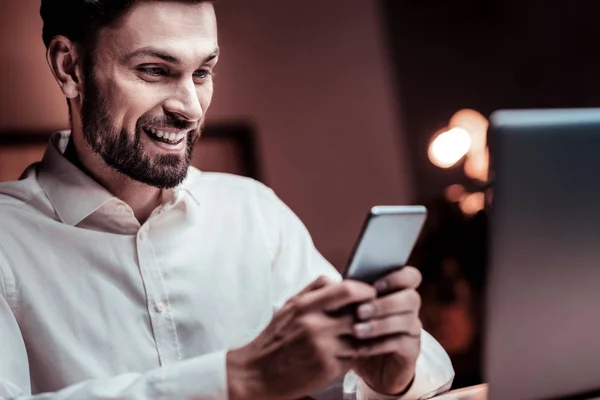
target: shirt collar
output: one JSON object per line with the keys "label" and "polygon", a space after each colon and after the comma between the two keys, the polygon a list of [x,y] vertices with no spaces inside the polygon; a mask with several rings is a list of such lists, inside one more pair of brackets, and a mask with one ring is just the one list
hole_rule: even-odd
{"label": "shirt collar", "polygon": [[190,195],[195,202],[200,206],[200,193],[201,187],[199,182],[202,172],[195,168],[190,166],[186,177],[183,182],[174,189],[175,196],[179,196],[180,192],[185,192]]}
{"label": "shirt collar", "polygon": [[[75,226],[108,202],[116,197],[68,160],[63,154],[70,139],[70,131],[62,131],[51,135],[49,142],[42,160],[38,169],[38,180],[41,186],[61,221],[67,225]],[[198,194],[194,188],[200,171],[191,167],[186,178],[174,191],[173,201],[178,199],[181,191],[187,191],[198,204]]]}

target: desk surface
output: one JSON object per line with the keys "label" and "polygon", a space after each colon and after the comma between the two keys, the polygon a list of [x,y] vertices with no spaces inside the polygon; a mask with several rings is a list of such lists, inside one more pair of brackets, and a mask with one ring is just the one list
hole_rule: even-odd
{"label": "desk surface", "polygon": [[434,397],[435,400],[487,400],[488,388],[488,384],[479,385],[463,388],[448,392],[438,396]]}
{"label": "desk surface", "polygon": [[[463,388],[447,392],[433,398],[432,400],[488,400],[488,384],[482,384]],[[350,397],[344,397],[341,381],[337,381],[326,390],[314,396],[308,397],[302,400],[339,400],[351,398],[355,398],[354,396]],[[589,400],[600,400],[600,397],[590,398]]]}
{"label": "desk surface", "polygon": [[[473,386],[459,389],[448,392],[435,397],[431,400],[487,400],[487,384]],[[341,382],[332,385],[326,390],[316,395],[302,399],[303,400],[340,400],[344,399],[355,398],[354,396],[348,397],[344,397]]]}
{"label": "desk surface", "polygon": [[[488,400],[488,384],[482,384],[478,385],[459,389],[434,397],[433,400]],[[596,397],[588,400],[600,400],[600,398]]]}

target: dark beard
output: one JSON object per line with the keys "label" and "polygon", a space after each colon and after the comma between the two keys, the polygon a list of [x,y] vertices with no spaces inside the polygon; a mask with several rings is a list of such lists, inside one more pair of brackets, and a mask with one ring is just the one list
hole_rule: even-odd
{"label": "dark beard", "polygon": [[[101,93],[92,73],[88,73],[85,79],[84,88],[84,98],[82,104],[82,128],[84,138],[94,152],[100,155],[106,164],[132,179],[157,188],[166,189],[174,188],[185,179],[192,157],[195,139],[200,135],[201,127],[191,131],[195,124],[189,121],[179,119],[170,115],[159,118],[148,115],[141,116],[136,123],[135,133],[134,137],[124,128],[119,131],[112,125],[110,113],[106,99]],[[171,154],[161,155],[151,158],[145,154],[141,145],[141,135],[145,135],[141,127],[152,127],[175,128],[179,130],[190,130],[186,137],[186,148],[184,157]]]}

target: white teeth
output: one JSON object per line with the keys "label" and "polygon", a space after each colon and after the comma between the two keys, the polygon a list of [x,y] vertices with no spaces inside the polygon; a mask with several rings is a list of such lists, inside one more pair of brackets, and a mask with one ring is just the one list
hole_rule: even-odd
{"label": "white teeth", "polygon": [[147,130],[151,133],[159,138],[163,138],[164,139],[175,143],[180,141],[181,140],[186,136],[186,132],[180,133],[172,133],[166,132],[152,128],[148,128]]}

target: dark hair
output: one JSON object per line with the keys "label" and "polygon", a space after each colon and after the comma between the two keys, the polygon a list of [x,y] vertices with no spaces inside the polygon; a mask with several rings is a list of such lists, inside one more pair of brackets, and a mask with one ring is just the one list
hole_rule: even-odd
{"label": "dark hair", "polygon": [[[93,43],[97,32],[102,28],[114,25],[132,6],[144,0],[41,0],[40,14],[43,21],[42,39],[47,48],[54,36],[63,35],[71,40],[80,44],[86,44]],[[192,3],[213,2],[209,0],[162,0],[166,1],[178,1]]]}

